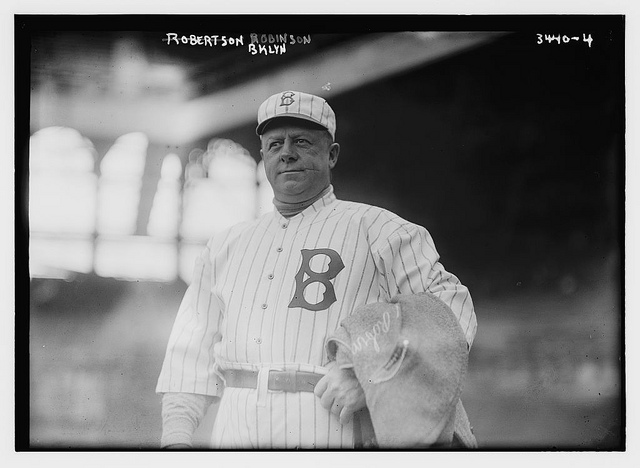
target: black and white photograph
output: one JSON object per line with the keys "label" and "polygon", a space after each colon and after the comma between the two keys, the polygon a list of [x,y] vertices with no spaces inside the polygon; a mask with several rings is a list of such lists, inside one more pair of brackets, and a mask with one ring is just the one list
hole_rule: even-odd
{"label": "black and white photograph", "polygon": [[320,451],[359,452],[410,451],[416,461],[427,452],[624,452],[628,449],[625,320],[625,159],[627,151],[625,14],[521,15],[222,15],[15,15],[15,305],[15,449],[19,452],[68,451]]}

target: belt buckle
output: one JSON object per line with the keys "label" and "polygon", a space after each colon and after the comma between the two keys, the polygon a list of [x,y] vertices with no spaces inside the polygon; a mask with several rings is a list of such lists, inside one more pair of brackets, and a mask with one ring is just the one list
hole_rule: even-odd
{"label": "belt buckle", "polygon": [[304,377],[309,373],[292,370],[273,370],[269,372],[278,372],[278,374],[271,374],[269,380],[273,380],[274,385],[281,388],[277,390],[269,389],[270,391],[282,393],[283,392],[290,392],[294,393],[301,392],[313,392],[313,388],[316,384],[308,378]]}
{"label": "belt buckle", "polygon": [[[281,382],[283,382],[282,388],[286,380],[286,376],[284,376],[285,371],[280,369],[273,369],[269,371],[270,376],[269,380],[273,379],[274,384],[278,384]],[[267,387],[268,391],[274,393],[283,393],[286,391],[283,389],[271,389],[268,384]],[[277,373],[281,373],[281,375],[275,374]]]}
{"label": "belt buckle", "polygon": [[297,392],[297,382],[295,377],[296,371],[282,371],[282,388],[283,386],[282,392]]}

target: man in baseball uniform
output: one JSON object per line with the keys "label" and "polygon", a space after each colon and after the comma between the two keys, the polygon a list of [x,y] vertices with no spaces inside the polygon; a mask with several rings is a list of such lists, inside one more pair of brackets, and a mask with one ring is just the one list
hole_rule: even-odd
{"label": "man in baseball uniform", "polygon": [[470,293],[457,277],[445,270],[428,231],[382,208],[335,199],[330,174],[338,161],[340,146],[335,142],[336,122],[333,110],[323,98],[296,91],[287,91],[271,96],[259,107],[257,132],[261,140],[261,154],[269,183],[273,186],[275,210],[254,221],[236,225],[212,238],[196,262],[194,276],[176,316],[156,391],[163,394],[163,447],[190,447],[192,435],[210,404],[219,404],[211,438],[211,448],[236,449],[353,448],[357,438],[353,415],[366,407],[365,394],[352,369],[336,365],[327,354],[326,341],[356,309],[366,304],[390,302],[395,296],[429,293],[451,309],[470,348],[476,332],[476,319]]}

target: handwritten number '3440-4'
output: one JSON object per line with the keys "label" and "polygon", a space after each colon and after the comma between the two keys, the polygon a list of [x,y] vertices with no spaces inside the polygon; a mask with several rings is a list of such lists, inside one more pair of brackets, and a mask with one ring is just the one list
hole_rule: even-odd
{"label": "handwritten number '3440-4'", "polygon": [[583,33],[582,37],[578,36],[558,35],[543,34],[537,33],[537,44],[542,44],[546,41],[548,43],[556,42],[557,44],[582,41],[588,43],[589,48],[591,47],[593,40],[591,34],[587,34]]}

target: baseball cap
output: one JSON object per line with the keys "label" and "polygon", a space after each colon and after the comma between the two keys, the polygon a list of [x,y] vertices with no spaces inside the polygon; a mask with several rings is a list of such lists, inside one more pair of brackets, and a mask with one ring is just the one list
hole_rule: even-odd
{"label": "baseball cap", "polygon": [[276,118],[285,117],[297,118],[315,123],[326,129],[335,140],[336,124],[336,120],[334,112],[325,99],[311,94],[297,91],[284,91],[273,95],[264,101],[260,106],[258,110],[258,125],[255,132],[259,135],[263,134],[265,128],[267,124]]}

